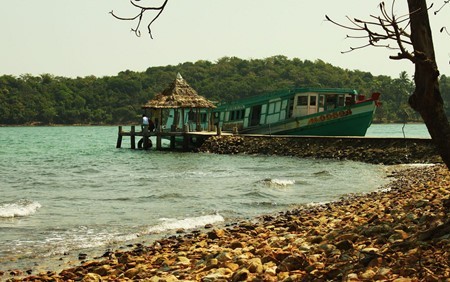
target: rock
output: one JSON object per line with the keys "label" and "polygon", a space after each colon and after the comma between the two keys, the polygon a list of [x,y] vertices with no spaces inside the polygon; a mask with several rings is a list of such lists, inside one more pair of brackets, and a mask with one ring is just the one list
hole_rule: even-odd
{"label": "rock", "polygon": [[401,278],[397,278],[391,281],[394,282],[412,282],[416,280],[414,278],[414,280],[410,278],[406,278],[400,277]]}
{"label": "rock", "polygon": [[225,232],[223,229],[214,229],[213,231],[209,232],[208,233],[208,238],[213,240],[216,239],[220,238],[224,236]]}
{"label": "rock", "polygon": [[360,275],[361,278],[365,280],[372,280],[373,278],[376,274],[376,272],[375,271],[371,269],[367,269],[365,272]]}
{"label": "rock", "polygon": [[319,246],[319,249],[323,250],[325,253],[329,254],[333,252],[336,248],[337,247],[332,244],[326,243],[328,244],[323,244]]}
{"label": "rock", "polygon": [[178,256],[180,257],[177,257],[177,261],[176,264],[179,265],[186,266],[190,266],[191,264],[190,260],[186,257],[182,256]]}
{"label": "rock", "polygon": [[101,276],[107,276],[111,271],[111,266],[107,264],[100,266],[94,269],[92,272]]}
{"label": "rock", "polygon": [[132,279],[134,278],[145,270],[145,265],[137,265],[136,267],[129,269],[126,272],[125,270],[124,276],[128,278]]}
{"label": "rock", "polygon": [[238,268],[239,270],[239,265],[235,263],[231,262],[228,262],[224,264],[224,268],[225,267],[229,269],[233,272],[235,272]]}
{"label": "rock", "polygon": [[383,268],[378,269],[377,273],[376,274],[373,278],[376,280],[386,280],[392,272],[393,271],[389,268],[381,267]]}
{"label": "rock", "polygon": [[98,274],[94,273],[89,273],[85,275],[81,281],[84,282],[100,282],[102,281],[102,277]]}
{"label": "rock", "polygon": [[355,273],[351,273],[347,275],[347,279],[344,281],[349,281],[347,282],[354,281],[352,282],[360,281],[360,279],[359,279],[357,274]]}
{"label": "rock", "polygon": [[232,282],[245,281],[246,281],[249,276],[249,271],[246,269],[244,268],[239,270],[232,275],[231,280]]}
{"label": "rock", "polygon": [[248,263],[247,267],[249,272],[252,273],[262,273],[264,269],[260,258],[253,258],[249,260]]}
{"label": "rock", "polygon": [[232,271],[226,268],[220,268],[216,270],[203,277],[202,281],[212,281],[210,282],[219,281],[228,281],[233,273]]}
{"label": "rock", "polygon": [[336,249],[337,247],[340,251],[341,250],[345,251],[353,249],[353,245],[352,241],[348,240],[343,240],[336,243]]}
{"label": "rock", "polygon": [[222,262],[227,262],[232,260],[232,257],[229,252],[223,252],[219,254],[216,258],[218,261],[224,263]]}
{"label": "rock", "polygon": [[171,274],[169,275],[167,275],[163,277],[159,278],[158,282],[172,282],[179,281],[179,279],[175,276]]}
{"label": "rock", "polygon": [[83,253],[81,253],[78,255],[78,259],[81,260],[85,260],[87,258],[87,254]]}
{"label": "rock", "polygon": [[243,242],[239,241],[234,240],[236,241],[231,242],[230,247],[230,248],[235,249],[239,248],[243,248],[247,245]]}
{"label": "rock", "polygon": [[303,269],[309,265],[309,263],[306,259],[305,255],[295,254],[289,256],[282,261],[278,267],[278,272],[291,271],[296,270]]}

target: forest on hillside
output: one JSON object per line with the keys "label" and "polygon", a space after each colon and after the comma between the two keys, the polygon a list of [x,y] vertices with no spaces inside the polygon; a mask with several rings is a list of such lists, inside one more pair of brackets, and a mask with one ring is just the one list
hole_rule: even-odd
{"label": "forest on hillside", "polygon": [[[412,80],[404,71],[396,78],[385,76],[375,76],[368,72],[343,69],[319,60],[313,61],[288,58],[284,56],[275,56],[270,58],[246,60],[234,57],[225,57],[213,62],[207,61],[187,62],[173,66],[151,67],[144,72],[124,71],[115,76],[96,77],[92,76],[69,78],[45,74],[34,76],[25,74],[18,77],[7,75],[0,76],[0,124],[10,125],[51,124],[100,124],[104,125],[134,123],[140,122],[141,106],[169,85],[179,72],[185,79],[200,95],[217,102],[230,101],[239,98],[263,94],[267,92],[297,87],[350,88],[355,89],[360,93],[369,95],[373,92],[380,92],[382,105],[376,113],[375,122],[421,122],[421,117],[410,108],[407,101],[414,88]],[[443,74],[440,78],[441,92],[445,103],[447,115],[450,116],[450,79]]]}

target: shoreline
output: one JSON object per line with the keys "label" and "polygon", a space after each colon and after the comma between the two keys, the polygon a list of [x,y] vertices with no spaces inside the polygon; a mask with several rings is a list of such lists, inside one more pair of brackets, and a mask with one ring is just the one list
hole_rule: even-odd
{"label": "shoreline", "polygon": [[[352,160],[369,162],[367,158],[384,156],[382,163],[388,163],[398,159],[398,165],[386,166],[386,175],[392,178],[391,182],[377,191],[361,195],[347,195],[334,202],[293,209],[270,215],[263,215],[250,220],[221,225],[209,225],[201,229],[187,231],[178,229],[175,234],[149,243],[133,243],[122,249],[104,253],[100,258],[85,261],[81,260],[78,266],[65,268],[61,271],[48,271],[23,277],[20,272],[16,278],[0,273],[0,280],[13,281],[132,281],[142,279],[149,281],[340,281],[444,281],[450,277],[450,231],[444,229],[444,233],[435,235],[426,232],[448,221],[450,216],[450,173],[443,164],[433,164],[434,155],[428,146],[409,147],[419,153],[411,164],[405,164],[403,144],[387,152],[371,145],[369,154],[361,153],[356,145],[352,144],[358,152]],[[268,138],[248,141],[234,135],[220,140],[214,138],[200,150],[211,152],[211,148],[219,148],[213,153],[246,154],[289,155],[301,158],[305,148],[278,138]],[[324,143],[313,148],[309,145],[308,157],[324,158],[337,149],[324,150]],[[348,159],[346,143],[337,159]],[[314,151],[321,154],[310,155]]]}
{"label": "shoreline", "polygon": [[379,191],[361,195],[348,195],[335,202],[290,210],[273,215],[265,215],[252,220],[239,222],[225,226],[205,226],[205,230],[196,230],[186,233],[181,230],[172,236],[158,240],[148,245],[136,244],[131,249],[106,253],[102,259],[83,262],[80,266],[66,269],[58,273],[50,272],[19,278],[11,278],[7,281],[67,281],[71,280],[96,281],[110,280],[115,281],[131,281],[141,279],[149,281],[294,281],[370,281],[374,280],[393,281],[443,281],[450,278],[450,232],[446,230],[440,234],[426,232],[449,220],[450,202],[450,173],[445,166],[439,164],[409,168],[393,168],[391,175],[395,180]]}

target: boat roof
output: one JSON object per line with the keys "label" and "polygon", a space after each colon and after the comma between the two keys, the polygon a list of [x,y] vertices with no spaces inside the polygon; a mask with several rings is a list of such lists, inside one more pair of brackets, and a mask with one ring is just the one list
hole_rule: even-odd
{"label": "boat roof", "polygon": [[228,102],[219,103],[217,107],[222,107],[240,104],[251,105],[263,103],[267,101],[284,98],[295,95],[295,94],[304,93],[334,94],[338,94],[357,95],[357,91],[353,89],[333,88],[291,88],[293,89],[288,89],[271,92],[255,96],[239,99],[234,101]]}

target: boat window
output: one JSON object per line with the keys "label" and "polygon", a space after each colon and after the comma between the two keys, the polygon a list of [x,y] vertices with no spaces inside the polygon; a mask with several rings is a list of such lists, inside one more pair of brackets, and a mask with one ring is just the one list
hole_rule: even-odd
{"label": "boat window", "polygon": [[297,106],[307,106],[308,104],[308,96],[299,96],[297,99]]}
{"label": "boat window", "polygon": [[326,100],[326,107],[328,110],[333,109],[337,106],[337,95],[327,95]]}
{"label": "boat window", "polygon": [[246,110],[242,109],[240,110],[235,110],[230,112],[230,115],[229,120],[231,121],[236,120],[240,120],[244,119],[245,111]]}
{"label": "boat window", "polygon": [[316,104],[316,98],[318,97],[314,96],[310,96],[310,106],[315,106]]}
{"label": "boat window", "polygon": [[338,105],[339,107],[344,106],[344,100],[345,102],[344,96],[340,95],[339,97],[338,95]]}
{"label": "boat window", "polygon": [[274,113],[275,105],[275,103],[270,103],[269,106],[268,110],[268,114],[270,114]]}
{"label": "boat window", "polygon": [[281,101],[277,101],[279,102],[276,102],[275,107],[275,112],[280,112],[281,108]]}

